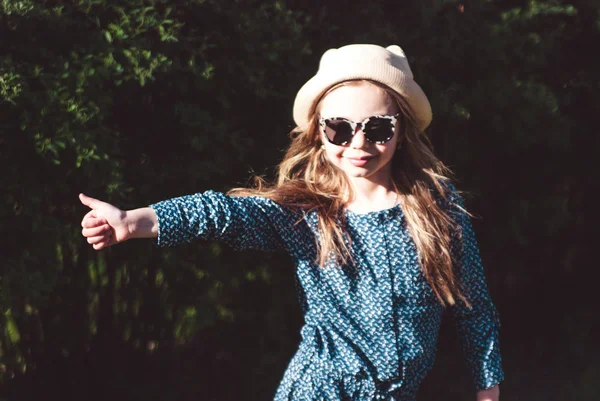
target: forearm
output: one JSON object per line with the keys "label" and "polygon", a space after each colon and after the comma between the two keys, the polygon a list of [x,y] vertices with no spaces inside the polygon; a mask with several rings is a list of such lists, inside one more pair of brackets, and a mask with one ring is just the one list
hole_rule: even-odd
{"label": "forearm", "polygon": [[477,396],[476,401],[499,401],[499,385],[495,386],[485,390],[481,390],[477,392]]}
{"label": "forearm", "polygon": [[131,238],[156,238],[158,235],[158,218],[156,212],[150,207],[140,208],[126,211],[126,222]]}

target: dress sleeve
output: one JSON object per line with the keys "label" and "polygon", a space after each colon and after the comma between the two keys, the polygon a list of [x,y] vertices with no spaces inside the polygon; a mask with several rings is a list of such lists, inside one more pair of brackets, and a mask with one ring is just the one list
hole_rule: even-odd
{"label": "dress sleeve", "polygon": [[452,252],[455,263],[455,271],[459,280],[464,295],[471,305],[470,309],[460,300],[450,308],[455,321],[462,349],[471,371],[475,386],[477,390],[487,389],[501,382],[504,378],[499,343],[499,331],[500,323],[497,311],[489,295],[479,251],[469,216],[464,212],[464,202],[454,189],[450,197],[452,214],[457,224],[457,228],[452,239]]}
{"label": "dress sleeve", "polygon": [[192,241],[196,239],[222,241],[238,249],[253,249],[267,251],[285,250],[285,244],[281,237],[282,233],[290,230],[293,226],[291,212],[287,211],[270,199],[256,196],[235,197],[213,191],[207,191],[202,193],[174,198],[150,205],[155,211],[158,217],[158,237],[156,241],[158,246],[174,246]]}

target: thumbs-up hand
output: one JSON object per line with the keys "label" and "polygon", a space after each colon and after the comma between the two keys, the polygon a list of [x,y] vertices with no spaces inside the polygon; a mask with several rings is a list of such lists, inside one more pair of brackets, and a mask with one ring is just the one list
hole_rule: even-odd
{"label": "thumbs-up hand", "polygon": [[82,235],[87,238],[87,242],[91,244],[95,250],[99,250],[111,245],[125,241],[131,237],[126,219],[127,213],[110,204],[80,193],[79,198],[81,203],[87,206],[91,209],[84,217],[81,223],[82,227]]}

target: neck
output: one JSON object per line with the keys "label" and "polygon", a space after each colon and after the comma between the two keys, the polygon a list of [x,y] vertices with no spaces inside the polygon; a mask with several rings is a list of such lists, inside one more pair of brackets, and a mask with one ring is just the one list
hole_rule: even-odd
{"label": "neck", "polygon": [[350,177],[350,181],[354,195],[354,198],[349,201],[347,207],[351,210],[357,212],[363,212],[376,211],[390,208],[396,205],[398,200],[398,196],[392,183],[391,176],[388,175],[380,179],[357,177]]}

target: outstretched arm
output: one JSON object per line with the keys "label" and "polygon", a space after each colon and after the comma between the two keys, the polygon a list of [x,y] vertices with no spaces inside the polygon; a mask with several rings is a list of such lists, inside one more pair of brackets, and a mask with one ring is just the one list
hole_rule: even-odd
{"label": "outstretched arm", "polygon": [[91,209],[84,217],[81,223],[82,227],[82,235],[87,238],[88,243],[92,244],[95,250],[99,250],[111,245],[117,244],[133,238],[156,238],[158,234],[158,222],[156,213],[152,208],[148,207],[125,211],[107,203],[80,193],[79,197],[80,201]]}
{"label": "outstretched arm", "polygon": [[252,249],[270,251],[287,249],[290,242],[295,244],[299,215],[284,209],[270,199],[254,196],[235,197],[212,191],[169,199],[140,209],[124,211],[110,204],[81,194],[80,201],[92,209],[87,213],[82,222],[83,229],[82,233],[96,250],[134,238],[155,238],[158,246],[175,246],[196,239],[220,241],[227,243],[237,249]]}

